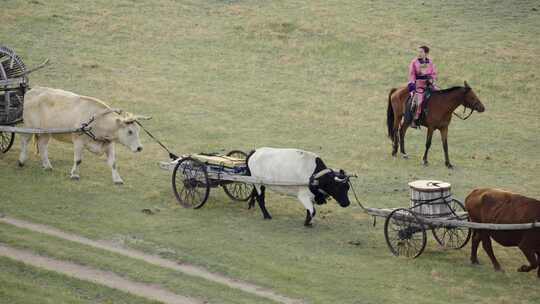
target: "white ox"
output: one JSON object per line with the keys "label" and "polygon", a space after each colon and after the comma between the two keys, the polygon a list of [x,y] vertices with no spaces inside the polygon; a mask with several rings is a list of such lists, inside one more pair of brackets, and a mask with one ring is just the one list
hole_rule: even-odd
{"label": "white ox", "polygon": [[316,212],[313,203],[324,204],[327,198],[332,197],[343,207],[347,207],[350,203],[347,195],[349,188],[348,178],[343,170],[335,171],[326,167],[324,163],[319,156],[311,152],[295,149],[279,149],[266,147],[257,149],[249,156],[247,161],[250,175],[267,183],[263,185],[255,185],[255,189],[250,202],[250,207],[254,206],[254,200],[257,200],[265,219],[272,219],[265,206],[265,188],[291,196],[296,196],[306,209],[305,226],[311,226],[311,221]]}
{"label": "white ox", "polygon": [[[48,156],[48,143],[51,137],[60,141],[73,143],[74,149],[74,164],[70,175],[72,179],[80,179],[79,168],[82,161],[82,154],[84,148],[98,155],[106,154],[108,164],[111,168],[113,183],[118,184],[124,183],[116,168],[115,149],[115,143],[117,142],[125,146],[134,152],[140,152],[143,148],[139,139],[139,126],[133,122],[139,117],[129,114],[123,116],[100,100],[91,97],[83,96],[62,90],[42,87],[35,87],[26,93],[23,114],[24,126],[28,128],[58,129],[65,128],[80,128],[83,123],[87,123],[94,119],[90,124],[92,135],[82,133],[62,134],[40,134],[37,138],[37,146],[44,169],[52,169]],[[19,166],[23,166],[28,157],[28,143],[33,135],[23,135],[21,151],[19,159]]]}

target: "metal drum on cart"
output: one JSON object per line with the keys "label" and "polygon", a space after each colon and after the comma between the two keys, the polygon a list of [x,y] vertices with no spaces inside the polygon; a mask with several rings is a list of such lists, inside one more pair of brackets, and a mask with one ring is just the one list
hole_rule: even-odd
{"label": "metal drum on cart", "polygon": [[450,184],[442,181],[426,180],[418,180],[409,183],[410,191],[410,207],[392,210],[386,218],[384,230],[387,243],[391,252],[397,256],[417,257],[424,251],[427,241],[427,230],[431,230],[436,241],[445,248],[459,249],[466,245],[470,238],[471,233],[470,228],[443,224],[440,220],[453,220],[468,221],[468,216],[462,203],[452,197]]}

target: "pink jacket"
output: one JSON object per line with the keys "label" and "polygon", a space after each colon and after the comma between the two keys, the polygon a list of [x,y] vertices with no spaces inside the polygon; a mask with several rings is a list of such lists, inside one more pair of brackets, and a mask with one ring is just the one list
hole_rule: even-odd
{"label": "pink jacket", "polygon": [[430,79],[437,80],[437,73],[436,68],[434,64],[431,59],[427,58],[424,61],[418,58],[414,58],[411,62],[409,66],[409,83],[414,83],[418,87],[425,87],[426,83],[426,80]]}

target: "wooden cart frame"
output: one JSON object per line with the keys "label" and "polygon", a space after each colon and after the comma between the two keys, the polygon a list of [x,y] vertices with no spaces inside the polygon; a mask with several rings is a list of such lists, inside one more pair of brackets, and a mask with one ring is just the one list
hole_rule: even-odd
{"label": "wooden cart frame", "polygon": [[[183,207],[196,209],[200,208],[207,202],[211,188],[222,187],[226,194],[234,201],[248,201],[251,197],[253,193],[254,185],[295,186],[307,186],[307,183],[290,182],[284,181],[278,182],[262,180],[242,173],[235,173],[225,169],[215,168],[206,163],[199,161],[195,155],[184,155],[177,159],[171,162],[160,162],[160,167],[165,170],[172,171],[172,185],[173,191],[177,200]],[[227,153],[225,156],[244,160],[248,157],[245,152],[238,150],[234,150]]]}
{"label": "wooden cart frame", "polygon": [[16,124],[22,122],[22,118],[24,101],[24,95],[29,88],[29,84],[28,75],[33,72],[44,67],[49,63],[48,59],[41,64],[31,69],[27,69],[21,58],[11,49],[0,45],[0,155],[8,152],[13,145],[16,133],[22,133],[41,134],[46,133],[50,134],[57,133],[64,133],[79,132],[83,130],[79,128],[75,129],[50,130],[38,129],[19,128],[15,127]]}

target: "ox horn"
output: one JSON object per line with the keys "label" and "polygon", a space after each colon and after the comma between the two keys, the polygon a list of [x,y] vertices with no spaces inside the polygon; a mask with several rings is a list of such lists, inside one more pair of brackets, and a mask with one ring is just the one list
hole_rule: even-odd
{"label": "ox horn", "polygon": [[135,115],[134,118],[135,116],[135,120],[151,120],[152,118],[151,116]]}
{"label": "ox horn", "polygon": [[149,116],[135,115],[131,113],[128,113],[128,114],[124,120],[124,122],[129,123],[131,123],[138,120],[149,120],[152,118]]}
{"label": "ox horn", "polygon": [[[349,178],[349,176],[344,172],[346,171],[340,170],[334,170],[335,174],[336,172],[335,178],[334,176],[335,181],[340,182],[346,182]],[[343,178],[342,178],[338,176],[343,176]]]}
{"label": "ox horn", "polygon": [[335,178],[334,178],[336,182],[340,182],[341,183],[347,181],[348,177],[347,176],[343,178],[340,178],[336,176]]}

